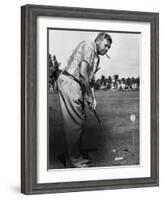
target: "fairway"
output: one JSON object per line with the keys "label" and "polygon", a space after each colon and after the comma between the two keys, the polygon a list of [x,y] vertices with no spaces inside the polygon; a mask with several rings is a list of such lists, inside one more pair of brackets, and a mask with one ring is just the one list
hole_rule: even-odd
{"label": "fairway", "polygon": [[[139,164],[139,91],[121,91],[101,90],[96,91],[97,106],[96,110],[102,124],[102,128],[100,127],[98,122],[93,113],[86,107],[87,122],[85,136],[84,134],[82,148],[83,152],[87,152],[89,156],[92,160],[92,167],[108,166],[137,165]],[[48,166],[50,169],[55,168],[64,168],[64,165],[62,161],[62,157],[64,153],[63,127],[61,110],[58,95],[56,92],[51,91],[48,96],[49,114],[49,161]]]}

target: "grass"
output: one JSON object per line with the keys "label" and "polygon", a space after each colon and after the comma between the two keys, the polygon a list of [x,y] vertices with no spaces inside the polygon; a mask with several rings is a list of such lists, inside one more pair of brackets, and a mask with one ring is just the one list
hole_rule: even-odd
{"label": "grass", "polygon": [[[133,165],[139,165],[139,91],[120,91],[100,90],[96,92],[96,98],[98,103],[96,110],[100,119],[102,123],[103,128],[100,127],[93,113],[86,107],[87,121],[86,131],[83,139],[83,150],[89,151],[89,155],[92,160],[92,167],[108,166],[112,166]],[[48,97],[49,113],[49,150],[50,154],[49,161],[49,168],[63,168],[64,166],[62,162],[57,158],[64,153],[63,132],[63,124],[59,100],[57,93],[51,92]],[[130,116],[135,114],[135,121],[131,121]],[[116,158],[121,158],[124,158],[120,160],[116,160]]]}

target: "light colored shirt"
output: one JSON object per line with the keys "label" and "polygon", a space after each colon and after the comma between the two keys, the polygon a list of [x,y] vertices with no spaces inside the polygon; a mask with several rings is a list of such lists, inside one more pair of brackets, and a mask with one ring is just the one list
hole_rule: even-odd
{"label": "light colored shirt", "polygon": [[89,82],[95,81],[94,80],[94,76],[97,70],[99,62],[99,57],[97,54],[96,46],[95,42],[90,42],[82,41],[73,52],[69,59],[67,66],[65,68],[66,71],[80,81],[80,65],[82,61],[84,61],[88,63],[88,74]]}

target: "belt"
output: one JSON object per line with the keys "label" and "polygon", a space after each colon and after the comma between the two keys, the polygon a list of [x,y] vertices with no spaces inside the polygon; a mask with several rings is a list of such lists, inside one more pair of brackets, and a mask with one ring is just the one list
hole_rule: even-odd
{"label": "belt", "polygon": [[74,80],[75,81],[81,86],[81,82],[76,78],[72,75],[68,73],[68,72],[64,70],[62,73],[64,75]]}

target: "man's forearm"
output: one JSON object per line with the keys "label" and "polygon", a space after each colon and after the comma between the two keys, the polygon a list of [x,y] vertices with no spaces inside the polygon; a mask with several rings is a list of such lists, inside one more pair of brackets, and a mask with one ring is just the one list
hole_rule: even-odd
{"label": "man's forearm", "polygon": [[89,83],[89,81],[85,76],[81,76],[81,81],[84,86],[86,90],[87,95],[92,98],[93,98],[93,94],[94,95],[92,91],[92,89]]}
{"label": "man's forearm", "polygon": [[91,89],[94,100],[95,98],[95,94],[93,86]]}
{"label": "man's forearm", "polygon": [[80,67],[80,79],[82,84],[85,88],[87,94],[89,98],[91,98],[93,102],[93,97],[93,96],[91,88],[89,81],[88,74],[88,63],[84,61],[82,61]]}
{"label": "man's forearm", "polygon": [[91,110],[95,110],[96,106],[96,101],[94,92],[94,88],[91,88],[91,87],[88,76],[88,63],[86,62],[81,62],[80,71],[80,79],[86,90],[86,92],[88,96],[87,103],[88,101]]}

